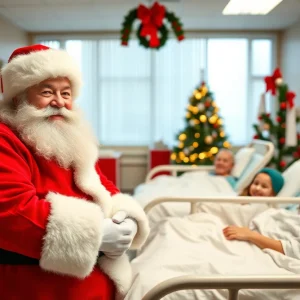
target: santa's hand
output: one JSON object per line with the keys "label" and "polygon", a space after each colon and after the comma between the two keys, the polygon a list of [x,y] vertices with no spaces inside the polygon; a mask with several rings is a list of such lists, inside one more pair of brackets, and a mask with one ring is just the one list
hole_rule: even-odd
{"label": "santa's hand", "polygon": [[130,247],[137,231],[137,224],[133,219],[127,218],[121,223],[119,224],[113,222],[109,219],[104,219],[105,223],[103,237],[103,241],[100,250],[108,257],[112,258],[116,258],[124,254]]}
{"label": "santa's hand", "polygon": [[124,211],[119,211],[117,212],[116,212],[112,218],[113,222],[119,224],[124,221],[127,216],[127,213]]}

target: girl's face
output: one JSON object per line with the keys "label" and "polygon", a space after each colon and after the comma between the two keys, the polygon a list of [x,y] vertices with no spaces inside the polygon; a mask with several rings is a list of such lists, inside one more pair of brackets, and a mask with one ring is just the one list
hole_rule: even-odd
{"label": "girl's face", "polygon": [[254,180],[250,186],[249,191],[250,196],[260,196],[262,197],[275,196],[275,194],[273,190],[272,185],[271,179],[269,175],[265,173],[261,173],[257,175]]}

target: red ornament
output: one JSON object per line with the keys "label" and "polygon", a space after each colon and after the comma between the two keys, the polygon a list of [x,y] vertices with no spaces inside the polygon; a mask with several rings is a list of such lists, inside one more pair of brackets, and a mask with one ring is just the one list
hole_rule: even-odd
{"label": "red ornament", "polygon": [[268,113],[265,115],[269,118],[270,117],[270,113]]}
{"label": "red ornament", "polygon": [[284,144],[285,142],[285,137],[281,137],[279,140],[280,145],[281,144]]}
{"label": "red ornament", "polygon": [[184,39],[184,35],[179,35],[181,36],[178,36],[177,40],[178,38],[178,41],[182,41]]}
{"label": "red ornament", "polygon": [[214,124],[213,125],[214,128],[218,128],[220,126],[216,123]]}
{"label": "red ornament", "polygon": [[211,106],[211,105],[210,101],[206,101],[205,103],[205,107],[207,107],[207,108]]}
{"label": "red ornament", "polygon": [[121,45],[124,46],[128,46],[128,41],[126,41],[122,39],[122,41]]}
{"label": "red ornament", "polygon": [[137,12],[137,17],[141,20],[142,24],[142,29],[140,35],[143,37],[150,36],[149,45],[154,48],[158,46],[159,46],[160,42],[158,36],[158,28],[160,28],[163,24],[163,20],[165,16],[165,7],[157,2],[156,1],[150,9],[143,5],[139,5]]}
{"label": "red ornament", "polygon": [[281,160],[279,164],[280,166],[280,167],[284,168],[286,166],[286,162],[282,160],[282,162]]}
{"label": "red ornament", "polygon": [[294,152],[293,155],[294,158],[299,158],[300,156],[298,152]]}
{"label": "red ornament", "polygon": [[253,138],[254,139],[259,139],[259,136],[258,135],[254,135]]}
{"label": "red ornament", "polygon": [[286,94],[286,98],[288,103],[289,109],[292,109],[294,106],[294,99],[296,95],[294,92],[287,92]]}
{"label": "red ornament", "polygon": [[272,76],[268,76],[264,78],[266,85],[266,92],[271,91],[272,96],[273,95],[276,95],[276,79],[281,78],[282,78],[282,76],[281,72],[279,68],[277,68],[274,72]]}
{"label": "red ornament", "polygon": [[297,138],[299,141],[300,137],[300,133],[297,133]]}
{"label": "red ornament", "polygon": [[282,118],[279,116],[277,116],[276,120],[279,124],[280,123],[282,122]]}
{"label": "red ornament", "polygon": [[280,104],[280,109],[285,110],[287,106],[286,103],[287,102],[283,102],[281,103]]}
{"label": "red ornament", "polygon": [[259,115],[258,118],[258,120],[262,120],[263,119],[262,115]]}

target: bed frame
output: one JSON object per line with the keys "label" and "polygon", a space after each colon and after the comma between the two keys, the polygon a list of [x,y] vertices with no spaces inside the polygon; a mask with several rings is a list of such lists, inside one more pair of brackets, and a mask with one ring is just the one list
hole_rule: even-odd
{"label": "bed frame", "polygon": [[[272,157],[274,152],[274,146],[271,142],[267,141],[259,140],[253,140],[247,147],[255,149],[256,153],[263,154],[264,158],[261,165],[258,165],[255,169],[254,167],[252,171],[243,185],[246,186],[250,183],[255,174],[263,167],[268,164]],[[170,172],[172,176],[177,176],[178,172],[197,171],[210,171],[214,169],[214,166],[211,165],[209,166],[174,165],[162,165],[154,168],[147,174],[145,181],[146,183],[150,181],[156,173],[165,172]]]}
{"label": "bed frame", "polygon": [[[177,277],[161,282],[149,291],[141,300],[158,300],[170,293],[181,290],[194,289],[228,289],[228,300],[238,300],[238,296],[239,290],[244,289],[300,289],[300,275],[284,276],[208,276],[210,277],[192,276],[189,275]],[[211,202],[212,203],[234,203],[238,204],[253,203],[266,203],[270,205],[279,204],[300,204],[300,198],[292,197],[234,197],[217,197],[195,198],[188,198],[184,199],[180,198],[166,198],[156,199],[147,205],[144,209],[147,214],[155,205],[165,202],[189,202],[191,205],[191,213],[195,213],[196,209],[197,203]]]}

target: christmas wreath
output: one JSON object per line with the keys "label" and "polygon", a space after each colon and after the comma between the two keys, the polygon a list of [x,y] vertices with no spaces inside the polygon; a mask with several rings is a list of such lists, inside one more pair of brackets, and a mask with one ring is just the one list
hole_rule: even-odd
{"label": "christmas wreath", "polygon": [[153,48],[158,49],[165,45],[168,38],[168,30],[164,22],[165,18],[171,25],[171,27],[176,36],[178,41],[184,40],[184,32],[182,28],[182,24],[179,19],[174,13],[167,11],[165,7],[157,2],[155,2],[150,9],[143,5],[140,5],[136,8],[132,10],[125,16],[121,33],[121,43],[123,46],[127,46],[132,29],[134,21],[138,18],[141,22],[141,23],[137,31],[137,37],[141,45],[147,48]]}

